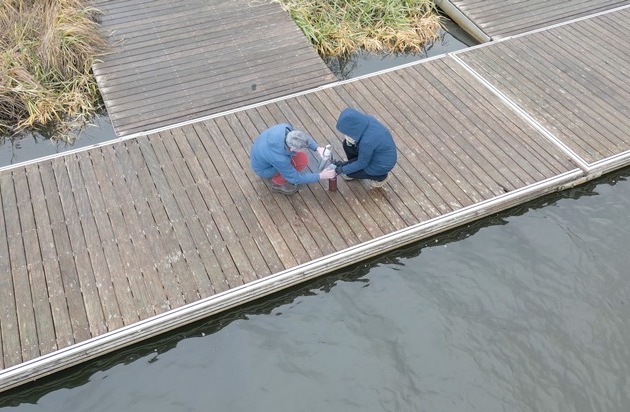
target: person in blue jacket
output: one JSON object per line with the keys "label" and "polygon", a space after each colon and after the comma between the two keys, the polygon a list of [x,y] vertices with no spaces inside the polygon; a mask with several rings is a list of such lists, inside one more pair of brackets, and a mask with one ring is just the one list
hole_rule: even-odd
{"label": "person in blue jacket", "polygon": [[328,169],[318,173],[311,173],[301,172],[308,166],[309,160],[306,149],[318,152],[321,158],[324,148],[318,145],[313,138],[303,131],[295,130],[291,125],[282,123],[271,127],[263,132],[256,138],[252,147],[250,158],[252,170],[260,177],[271,180],[271,191],[288,195],[294,193],[298,190],[298,185],[317,182],[321,180],[334,178],[336,174],[334,169]]}
{"label": "person in blue jacket", "polygon": [[390,173],[397,161],[397,148],[392,136],[388,129],[374,117],[360,112],[352,108],[346,108],[340,113],[336,126],[337,130],[346,136],[342,145],[348,160],[344,162],[336,162],[336,173],[346,180],[363,179],[371,180],[372,187],[382,187],[390,178]]}

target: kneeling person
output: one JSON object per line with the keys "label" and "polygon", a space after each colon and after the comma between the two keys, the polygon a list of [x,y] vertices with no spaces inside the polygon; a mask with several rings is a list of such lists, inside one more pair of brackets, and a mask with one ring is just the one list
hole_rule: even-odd
{"label": "kneeling person", "polygon": [[374,117],[360,112],[351,108],[346,108],[341,112],[336,125],[337,130],[346,136],[343,144],[343,148],[348,160],[344,162],[335,162],[337,166],[336,172],[346,180],[361,179],[368,179],[372,181],[372,187],[382,187],[390,178],[389,172],[393,169],[397,161],[397,148],[392,136],[388,129]]}
{"label": "kneeling person", "polygon": [[319,173],[305,173],[301,172],[309,165],[308,156],[305,150],[317,151],[321,158],[324,148],[318,145],[312,137],[300,130],[295,130],[288,124],[278,124],[262,132],[254,142],[251,153],[251,167],[256,174],[265,179],[271,179],[271,190],[278,193],[289,194],[295,193],[298,189],[298,185],[318,182],[319,180],[330,179],[336,176],[335,170],[325,170]]}

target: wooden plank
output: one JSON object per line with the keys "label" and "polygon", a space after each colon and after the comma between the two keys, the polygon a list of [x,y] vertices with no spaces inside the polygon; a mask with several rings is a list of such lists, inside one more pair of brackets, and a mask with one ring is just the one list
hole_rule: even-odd
{"label": "wooden plank", "polygon": [[[374,232],[374,226],[370,223],[369,228],[365,225],[369,221],[365,218],[367,213],[362,204],[357,205],[356,191],[362,189],[362,185],[357,185],[356,182],[347,182],[338,176],[338,192],[342,195],[340,199],[335,199],[335,205],[344,219],[351,228],[357,237],[357,243],[361,243],[374,237],[379,236],[378,229]],[[308,96],[309,100],[318,113],[325,113],[330,125],[335,125],[340,111],[339,107],[346,107],[339,94],[322,91]],[[343,138],[339,132],[333,131],[333,133],[338,140],[335,152],[340,160],[345,160],[345,155],[341,146],[341,142]]]}
{"label": "wooden plank", "polygon": [[174,225],[180,225],[177,206],[156,155],[148,138],[140,138],[138,142],[138,148],[146,161],[147,169],[138,169],[138,178],[144,187],[155,187],[156,194],[152,194],[146,199],[153,218],[156,223],[158,231],[166,249],[164,259],[172,265],[178,288],[187,304],[199,300],[199,293],[192,275],[191,265],[198,268],[202,267],[201,260],[194,254],[186,257],[183,252],[181,243]]}
{"label": "wooden plank", "polygon": [[[515,101],[521,102],[522,107],[559,138],[569,135],[576,138],[586,132],[582,131],[585,126],[584,121],[577,119],[571,115],[571,108],[564,106],[565,102],[559,101],[546,87],[550,87],[549,83],[531,79],[534,74],[530,72],[536,69],[523,62],[510,50],[506,50],[502,57],[497,55],[483,56],[475,54],[466,56],[466,62],[470,64],[483,75],[490,78],[492,82]],[[567,139],[572,142],[568,145],[589,163],[595,160],[594,154],[596,149],[588,144],[584,139]],[[605,156],[613,155],[609,151]]]}
{"label": "wooden plank", "polygon": [[[211,282],[207,276],[206,269],[187,224],[186,216],[180,208],[174,189],[180,189],[173,179],[175,172],[159,135],[151,135],[147,141],[140,141],[140,148],[147,162],[151,176],[155,180],[157,189],[164,209],[168,217],[158,220],[156,216],[156,222],[169,222],[173,229],[176,241],[180,247],[180,252],[187,262],[191,270],[187,273],[179,273],[180,285],[190,290],[186,294],[193,300],[198,300],[200,295],[206,295],[212,288]],[[194,290],[197,297],[193,298],[190,289]],[[152,207],[154,213],[158,212],[157,208]],[[196,224],[195,221],[189,224]]]}
{"label": "wooden plank", "polygon": [[[429,155],[424,146],[430,146],[433,132],[427,128],[418,113],[422,111],[414,106],[401,105],[400,109],[391,113],[393,120],[392,131],[399,141],[401,158],[400,162],[403,173],[399,173],[399,179],[403,185],[410,193],[414,193],[414,199],[421,204],[428,217],[436,217],[449,212],[460,206],[460,202],[446,187],[443,182],[447,177],[435,158]],[[371,91],[379,98],[385,98],[380,89],[388,89],[404,100],[404,90],[399,88],[398,84],[391,79],[396,76],[379,76],[370,79],[376,89]]]}
{"label": "wooden plank", "polygon": [[97,336],[107,332],[107,328],[98,290],[84,235],[71,184],[71,175],[79,175],[77,160],[70,157],[66,157],[61,161],[53,163],[53,169],[58,186],[61,202],[66,220],[66,226],[70,243],[70,247],[67,259],[69,264],[73,257],[72,265],[76,271],[76,286],[74,282],[69,284],[78,288],[83,299],[91,336]]}
{"label": "wooden plank", "polygon": [[459,1],[450,1],[465,13],[468,18],[480,27],[491,37],[497,39],[531,31],[540,28],[572,20],[584,16],[591,15],[630,3],[623,0],[574,0],[569,2],[563,1],[529,0],[525,2],[516,0],[496,1],[484,1],[463,0]]}
{"label": "wooden plank", "polygon": [[[344,220],[340,212],[332,202],[343,196],[339,193],[332,193],[326,190],[322,190],[316,188],[313,190],[303,191],[302,195],[317,225],[326,228],[325,235],[330,245],[324,246],[324,253],[329,254],[328,248],[333,248],[334,252],[345,248],[354,240],[356,243],[356,236],[350,227]],[[239,124],[244,130],[246,134],[254,138],[260,133],[246,113],[235,113],[235,118],[239,120]],[[300,118],[301,122],[313,136],[322,136],[322,133],[314,134],[315,126],[303,121],[306,119]],[[252,171],[249,176],[252,183],[262,179],[257,176]],[[249,147],[253,141],[248,140],[248,147],[242,147],[249,154]],[[304,114],[309,118],[313,113]],[[276,239],[271,243],[276,244]],[[323,141],[319,144],[325,144]],[[231,128],[235,129],[236,125]],[[257,184],[253,184],[255,188]]]}
{"label": "wooden plank", "polygon": [[[108,28],[119,30],[125,28],[129,31],[156,31],[160,29],[166,30],[170,27],[181,28],[187,28],[177,21],[185,18],[188,21],[212,24],[216,27],[223,23],[229,23],[243,26],[247,26],[252,23],[248,20],[246,24],[238,21],[239,16],[243,19],[251,18],[260,15],[262,21],[269,21],[275,14],[277,21],[277,14],[283,10],[269,3],[249,3],[247,8],[237,1],[225,2],[220,2],[213,0],[213,2],[200,2],[192,3],[192,7],[173,7],[173,3],[156,1],[149,4],[140,5],[136,0],[127,7],[112,7],[108,4],[98,0],[97,4],[105,6],[102,21],[107,23]],[[170,22],[175,19],[177,23]]]}
{"label": "wooden plank", "polygon": [[[217,195],[213,191],[209,179],[214,179],[216,172],[212,163],[212,157],[202,145],[194,128],[188,126],[180,130],[172,130],[173,135],[182,156],[183,164],[178,168],[182,181],[190,182],[186,188],[193,203],[195,211],[205,230],[206,235],[219,262],[222,270],[216,274],[224,278],[223,284],[227,286],[226,280],[239,271],[235,263],[239,259],[250,259],[244,255],[249,253],[244,250],[240,243],[234,226],[239,223],[228,219],[224,209],[216,199]],[[268,274],[266,265],[258,268],[261,277]],[[257,246],[253,245],[253,253],[257,253]],[[246,236],[251,236],[251,232],[247,232]],[[216,283],[221,283],[217,276]],[[277,266],[277,270],[281,270],[281,266]],[[220,155],[214,152],[214,156]]]}
{"label": "wooden plank", "polygon": [[[341,177],[337,177],[337,192],[326,190],[313,190],[309,192],[315,200],[307,200],[308,204],[315,204],[314,209],[320,209],[326,218],[315,215],[317,222],[326,228],[326,233],[335,250],[340,250],[359,243],[359,239],[355,231],[355,225],[364,230],[363,225],[359,221],[351,223],[347,221],[350,209],[344,198],[344,194],[348,187]],[[309,133],[316,137],[320,145],[331,144],[334,158],[339,160],[343,158],[342,153],[341,140],[336,137],[332,126],[336,121],[334,117],[321,106],[321,101],[312,95],[296,96],[295,101],[299,103],[302,110],[296,114],[299,121]],[[327,189],[327,182],[322,185]],[[319,161],[316,156],[316,163]]]}
{"label": "wooden plank", "polygon": [[[206,148],[202,142],[212,138],[204,128],[189,126],[186,129],[187,142],[190,146],[190,150],[197,154],[194,158],[186,156],[193,178],[197,183],[200,194],[204,201],[220,235],[220,240],[213,236],[213,248],[217,251],[217,255],[220,261],[224,275],[228,279],[238,273],[234,259],[227,247],[228,244],[232,245],[239,240],[232,222],[238,223],[241,215],[232,215],[228,217],[227,210],[232,209],[233,205],[230,198],[226,196],[227,190],[213,162],[217,156],[216,152],[208,152]],[[251,202],[255,204],[259,204],[259,199],[252,197]],[[209,155],[214,153],[214,156]]]}
{"label": "wooden plank", "polygon": [[[167,214],[154,178],[164,178],[159,165],[153,157],[146,157],[141,145],[146,144],[146,138],[141,138],[143,143],[127,147],[134,153],[132,157],[141,158],[146,166],[136,168],[136,174],[142,188],[144,189],[150,216],[144,216],[150,225],[154,225],[157,232],[155,242],[160,245],[159,260],[165,272],[169,266],[173,274],[164,281],[173,295],[177,289],[183,298],[184,303],[189,303],[198,300],[199,296],[188,261],[184,258],[180,243],[176,238],[174,229]],[[196,265],[200,259],[196,259],[191,262]],[[140,142],[136,139],[135,143]]]}
{"label": "wooden plank", "polygon": [[15,187],[20,188],[16,192],[17,204],[26,260],[26,270],[30,287],[37,341],[38,351],[32,350],[25,358],[33,359],[33,357],[50,353],[57,349],[54,323],[47,288],[37,230],[33,208],[34,202],[45,202],[42,196],[32,199],[25,169],[17,169],[13,174]]}
{"label": "wooden plank", "polygon": [[50,218],[50,223],[55,247],[57,251],[56,258],[58,260],[59,270],[63,287],[63,292],[68,306],[72,329],[72,335],[75,342],[85,341],[91,337],[87,313],[81,292],[80,283],[70,241],[68,227],[65,220],[61,198],[68,195],[69,183],[62,180],[59,186],[53,170],[59,163],[63,164],[63,159],[55,159],[46,167],[40,167],[40,172],[47,208]]}
{"label": "wooden plank", "polygon": [[[94,71],[115,129],[121,135],[128,134],[181,122],[319,86],[336,80],[333,75],[292,20],[279,4],[271,3],[258,4],[254,7],[245,1],[224,2],[220,4],[197,0],[175,7],[171,4],[141,4],[125,7],[99,1],[108,11],[100,20],[104,33],[111,33],[112,43],[124,37],[124,42],[115,53],[109,54],[96,64]],[[190,41],[191,35],[196,38],[195,42]]]}
{"label": "wooden plank", "polygon": [[3,172],[0,176],[0,200],[2,203],[3,224],[3,234],[0,238],[0,278],[0,310],[2,315],[0,318],[0,335],[2,338],[2,347],[3,363],[6,368],[16,365],[22,362],[22,351],[19,333],[18,308],[14,288],[9,250],[9,245],[13,237],[7,230],[8,226],[13,219],[9,217],[15,215],[16,202],[14,198],[12,199],[13,190],[12,174]]}
{"label": "wooden plank", "polygon": [[[490,94],[486,87],[466,74],[464,69],[458,65],[449,65],[455,73],[454,77],[459,77],[463,82],[459,85],[461,92],[467,94],[470,99],[491,109],[484,116],[495,123],[501,123],[499,129],[505,128],[504,136],[520,136],[519,139],[510,139],[505,142],[517,153],[520,154],[520,158],[526,159],[531,166],[529,174],[536,180],[564,173],[567,169],[553,157],[553,153],[559,153],[557,149],[553,148],[548,140],[533,130],[527,133],[530,128],[524,120],[497,98]],[[526,180],[526,185],[532,182]]]}
{"label": "wooden plank", "polygon": [[[157,301],[153,301],[144,279],[142,270],[147,269],[142,266],[142,251],[137,249],[132,239],[135,227],[130,227],[131,223],[128,216],[136,212],[132,212],[133,205],[124,204],[119,201],[120,192],[127,189],[119,183],[122,178],[120,170],[114,166],[112,158],[115,154],[109,146],[103,146],[99,152],[102,156],[97,157],[96,153],[92,158],[103,199],[113,232],[115,243],[112,248],[117,247],[117,252],[122,263],[123,271],[118,274],[118,279],[115,283],[115,288],[128,286],[134,299],[128,304],[131,311],[129,315],[130,319],[135,311],[141,320],[155,315],[159,311],[155,306],[161,303]],[[99,162],[99,167],[95,166]]]}
{"label": "wooden plank", "polygon": [[441,95],[437,89],[440,82],[427,71],[422,71],[421,76],[416,76],[420,85],[432,98],[433,105],[427,108],[431,111],[431,118],[439,123],[444,133],[440,138],[447,149],[446,151],[459,171],[461,184],[467,191],[475,203],[503,192],[486,174],[479,165],[481,161],[474,147],[458,137],[462,134],[467,132],[462,126],[460,122],[450,116],[447,120],[442,114],[448,111],[448,102],[445,96]]}
{"label": "wooden plank", "polygon": [[120,150],[126,149],[126,154],[117,158],[125,175],[137,214],[140,225],[148,243],[148,250],[150,258],[155,264],[158,272],[160,284],[163,289],[170,308],[182,307],[186,302],[183,295],[178,286],[176,273],[190,270],[183,259],[172,260],[168,258],[171,253],[166,247],[151,210],[148,201],[149,197],[158,195],[152,182],[143,183],[140,175],[147,177],[149,173],[137,142],[135,140],[126,142]]}
{"label": "wooden plank", "polygon": [[[449,190],[452,194],[463,192],[464,196],[458,195],[457,199],[463,207],[485,199],[488,192],[487,187],[477,180],[478,175],[468,169],[470,159],[464,151],[453,140],[452,136],[458,135],[451,126],[435,119],[441,119],[441,115],[436,107],[441,104],[432,99],[432,103],[423,105],[422,108],[425,113],[420,116],[433,132],[434,137],[432,144],[425,147],[432,157],[441,160],[437,161],[451,178],[452,183],[447,181]],[[408,90],[423,90],[433,88],[422,76],[411,75],[403,70],[400,74],[400,82],[405,84]]]}
{"label": "wooden plank", "polygon": [[[305,129],[304,125],[298,123],[298,119],[292,115],[292,110],[282,101],[277,104],[273,104],[259,111],[264,116],[267,111],[275,120],[276,122],[285,121],[293,124],[293,126],[299,129]],[[375,233],[385,233],[389,228],[387,228],[388,221],[385,220],[379,225],[374,224],[370,226]],[[338,196],[336,199],[338,202],[341,198],[345,198],[352,210],[353,207],[352,202],[359,202],[359,200],[351,194],[352,195]],[[366,210],[366,213],[359,223],[368,226],[373,218]],[[317,189],[313,189],[312,192],[320,192],[328,193],[323,187],[317,187]],[[315,232],[313,236],[315,243],[319,237],[320,239],[323,235]],[[352,186],[356,186],[357,181],[347,185],[348,189]],[[365,204],[361,202],[361,208],[365,211]],[[318,161],[317,159],[311,162],[316,165]],[[346,193],[353,193],[349,189]],[[338,187],[339,185],[339,180],[343,180],[338,177]],[[344,183],[341,184],[343,190]],[[306,198],[303,203],[307,203]],[[320,182],[318,186],[323,185]],[[282,119],[286,116],[286,120]],[[324,226],[327,226],[324,221]]]}
{"label": "wooden plank", "polygon": [[[457,142],[473,160],[480,174],[487,174],[481,179],[492,194],[497,195],[525,185],[524,181],[535,182],[533,177],[535,173],[523,168],[518,174],[512,171],[514,164],[518,164],[520,155],[516,150],[509,150],[509,139],[503,138],[507,134],[503,129],[502,122],[489,122],[488,110],[473,100],[467,101],[457,91],[451,76],[444,76],[444,73],[448,73],[448,65],[440,61],[434,65],[427,65],[427,74],[431,75],[430,82],[435,87],[427,92],[444,97],[443,106],[450,115],[450,122],[459,133]],[[443,121],[448,121],[444,115]],[[457,123],[451,120],[457,118]]]}
{"label": "wooden plank", "polygon": [[[410,190],[409,184],[405,187],[398,178],[394,180],[390,180],[392,189],[391,191],[386,192],[390,201],[397,206],[394,211],[387,210],[390,208],[379,205],[382,212],[392,223],[397,230],[413,225],[427,218],[427,216]],[[391,115],[386,107],[384,106],[370,93],[369,88],[373,84],[367,79],[361,82],[348,83],[348,92],[351,93],[363,109],[363,111],[371,114],[376,117],[379,117],[391,133],[393,128],[382,120],[383,116],[390,119]],[[400,165],[406,158],[406,153],[402,152],[398,146],[398,167],[392,170],[392,174],[398,176],[400,169]],[[386,100],[391,100],[394,96],[388,95]],[[379,197],[374,196],[375,203]],[[397,140],[398,136],[394,135],[394,139]],[[386,92],[387,88],[380,91]],[[380,191],[375,191],[377,196]],[[380,221],[382,218],[375,216]],[[418,190],[414,194],[419,195]]]}
{"label": "wooden plank", "polygon": [[[156,119],[155,124],[175,119],[180,121],[171,121],[170,125],[185,120],[194,119],[240,107],[259,101],[289,94],[317,86],[313,81],[315,74],[311,68],[305,68],[304,73],[292,75],[293,82],[291,90],[285,86],[282,79],[272,80],[261,82],[261,76],[266,72],[259,72],[253,73],[249,70],[238,73],[233,73],[230,78],[223,78],[220,84],[215,83],[216,77],[208,81],[186,83],[186,87],[192,87],[196,90],[210,90],[199,97],[189,95],[191,90],[178,87],[163,98],[148,96],[144,94],[139,95],[139,100],[143,101],[142,105],[138,105],[138,99],[134,102],[114,106],[109,112],[117,119],[119,123],[129,127],[134,127],[146,123],[146,119],[151,118]],[[276,66],[272,64],[264,66],[254,61],[250,63],[262,70],[273,72]],[[247,97],[252,94],[260,96],[253,102]],[[172,101],[181,101],[175,108]],[[133,117],[125,116],[124,113],[133,113]],[[161,86],[160,92],[165,89]],[[171,99],[171,104],[166,98]],[[110,104],[117,103],[113,100]]]}
{"label": "wooden plank", "polygon": [[[262,231],[253,204],[248,199],[259,198],[260,194],[252,183],[252,179],[258,182],[258,179],[251,169],[250,162],[250,154],[249,147],[252,141],[237,121],[231,116],[233,128],[227,118],[216,119],[216,124],[224,133],[217,133],[212,135],[221,152],[225,152],[230,148],[231,150],[225,158],[236,180],[243,193],[242,197],[235,201],[243,219],[243,224],[236,228],[239,239],[245,239],[242,234]],[[252,248],[256,248],[256,244],[250,235],[243,243],[243,247],[248,251],[252,265],[256,268],[266,265],[265,260],[263,257],[264,252],[252,254]],[[241,139],[238,136],[247,136],[247,145],[239,144]],[[266,276],[271,271],[263,272],[258,277]],[[266,189],[261,193],[267,193]],[[244,174],[242,171],[248,171]]]}
{"label": "wooden plank", "polygon": [[[186,225],[191,234],[195,248],[203,262],[204,273],[200,273],[198,282],[205,287],[200,290],[202,297],[207,297],[218,291],[224,290],[225,284],[225,279],[222,274],[219,261],[212,247],[212,243],[207,234],[207,229],[214,227],[214,221],[205,213],[204,202],[183,158],[179,148],[180,141],[185,144],[183,136],[176,131],[177,134],[163,133],[164,138],[159,140],[159,144],[164,144],[165,151],[164,155],[168,156],[171,167],[164,167],[165,173],[173,189],[173,193],[181,211],[185,214]],[[212,238],[217,230],[209,232]],[[213,289],[216,282],[217,290]]]}
{"label": "wooden plank", "polygon": [[[371,101],[397,101],[397,105],[401,109],[390,112],[393,135],[399,139],[399,164],[402,171],[398,172],[399,179],[405,188],[401,192],[402,201],[410,207],[414,207],[413,212],[417,219],[421,220],[445,213],[451,210],[452,205],[460,205],[459,201],[449,190],[442,181],[449,182],[442,167],[436,158],[428,153],[426,147],[432,147],[435,139],[434,134],[441,135],[443,131],[440,124],[436,123],[431,116],[426,116],[421,106],[416,103],[415,93],[412,88],[407,96],[406,83],[400,77],[397,72],[390,75],[367,79],[367,90],[362,90],[367,99],[366,104]],[[399,83],[406,85],[399,90]],[[377,107],[376,111],[383,110]],[[387,94],[382,93],[387,90]]]}
{"label": "wooden plank", "polygon": [[[23,360],[33,359],[39,355],[39,348],[35,323],[35,314],[33,310],[33,303],[26,263],[25,246],[23,242],[22,230],[19,218],[5,219],[10,264],[11,268],[10,273],[13,279],[13,291],[17,313],[17,317],[21,351]],[[14,214],[18,213],[17,193],[24,191],[28,194],[28,186],[24,187],[16,186],[16,183],[24,182],[23,178],[17,182],[12,174],[14,184],[2,185],[2,202],[14,210]]]}
{"label": "wooden plank", "polygon": [[45,278],[45,284],[52,313],[54,328],[56,349],[64,348],[74,343],[71,319],[63,285],[62,276],[57,257],[57,252],[49,218],[48,202],[45,196],[40,173],[40,168],[50,168],[50,163],[46,162],[39,165],[32,165],[25,168],[33,206],[33,210],[37,231]]}
{"label": "wooden plank", "polygon": [[[373,209],[370,213],[373,219],[379,221],[380,227],[384,232],[389,231],[394,231],[397,227],[393,224],[387,228],[387,223],[391,223],[393,220],[388,218],[385,214],[381,214],[379,209]],[[292,113],[295,115],[299,106],[292,101],[290,103],[285,101],[279,101],[277,105],[278,110],[288,115]],[[333,223],[327,223],[327,217],[320,217],[317,213],[316,209],[314,212],[314,218],[318,221],[322,228],[331,227]],[[314,232],[313,236],[316,241],[321,238],[325,239],[326,235],[323,233]],[[371,194],[370,199],[376,203],[376,199],[380,196],[379,191],[374,191]],[[305,198],[304,201],[307,204],[312,203],[310,200]],[[317,155],[316,159],[311,163],[318,164]],[[326,252],[324,248],[321,248],[325,254],[329,254],[331,252]],[[365,207],[371,203],[368,202],[364,202]],[[343,179],[339,176],[338,181]],[[321,210],[321,205],[320,207],[315,208]],[[317,191],[322,191],[318,187]],[[307,126],[304,123],[302,127]],[[332,199],[327,200],[329,203]],[[315,172],[316,168],[312,171]]]}
{"label": "wooden plank", "polygon": [[[300,243],[295,243],[293,230],[289,224],[286,216],[282,212],[280,204],[278,202],[281,197],[272,193],[269,188],[269,183],[259,177],[249,167],[248,171],[250,181],[257,194],[259,200],[268,210],[268,215],[273,223],[267,223],[263,224],[267,233],[271,227],[278,230],[278,235],[283,237],[282,243],[275,239],[273,242],[274,246],[282,245],[283,250],[277,252],[282,256],[286,256],[293,255],[299,260],[305,251]],[[250,140],[249,147],[261,132],[273,125],[272,120],[263,119],[257,109],[252,109],[243,114],[248,117],[243,116],[242,124],[246,125],[247,134]],[[322,196],[327,197],[323,190],[316,188],[312,193]],[[288,267],[296,265],[290,265],[285,262]],[[285,245],[289,249],[284,249]]]}
{"label": "wooden plank", "polygon": [[[458,172],[446,156],[446,149],[439,137],[444,132],[438,123],[430,119],[430,114],[426,112],[424,108],[432,104],[423,104],[410,108],[405,105],[400,105],[398,112],[403,116],[398,123],[406,130],[399,135],[403,137],[409,136],[413,140],[407,140],[406,145],[417,156],[424,168],[414,159],[409,158],[418,170],[422,171],[421,175],[427,177],[429,186],[435,188],[436,197],[432,196],[433,203],[443,213],[458,209],[473,202],[460,185]],[[399,75],[394,76],[383,76],[378,79],[388,86],[404,100],[408,99],[414,101],[416,85],[410,84]],[[424,193],[430,193],[426,188]]]}
{"label": "wooden plank", "polygon": [[[580,59],[586,66],[591,68],[594,76],[596,70],[597,75],[610,86],[613,92],[610,97],[618,106],[617,110],[630,111],[625,104],[630,96],[630,87],[618,73],[618,68],[630,65],[630,59],[625,52],[627,44],[623,42],[624,34],[615,32],[620,21],[609,22],[603,19],[583,21],[580,32],[576,32],[572,27],[567,28],[568,34],[582,37],[582,46],[589,49],[603,48],[606,52],[601,54],[588,54],[580,53],[581,50],[567,49],[568,53],[572,54],[575,59]],[[619,119],[627,121],[627,117]],[[600,42],[604,41],[604,47]],[[610,22],[613,26],[609,26]]]}
{"label": "wooden plank", "polygon": [[115,289],[112,281],[112,277],[102,244],[107,241],[111,241],[113,236],[100,237],[108,232],[102,228],[110,223],[103,223],[103,218],[106,214],[106,210],[102,201],[98,200],[93,201],[94,198],[101,199],[93,193],[99,189],[93,169],[92,163],[89,153],[85,152],[77,156],[77,165],[70,174],[71,183],[75,196],[78,200],[78,211],[84,232],[86,244],[86,251],[90,257],[93,274],[96,284],[108,332],[117,329],[124,325]]}
{"label": "wooden plank", "polygon": [[142,305],[142,296],[135,295],[127,275],[128,270],[136,270],[131,266],[131,260],[123,255],[128,242],[121,238],[122,217],[115,202],[115,196],[103,157],[102,150],[89,151],[92,167],[83,169],[84,176],[89,180],[97,183],[87,187],[88,195],[94,210],[94,216],[99,232],[112,283],[117,299],[122,319],[124,325],[130,325],[145,317],[151,316],[153,310],[146,303]]}
{"label": "wooden plank", "polygon": [[[583,73],[588,73],[591,68],[585,67],[577,59],[568,58],[567,53],[562,49],[549,49],[545,47],[548,43],[543,42],[538,52],[536,62],[530,62],[532,69],[546,74],[535,74],[532,80],[538,82],[544,81],[548,84],[561,84],[561,90],[565,91],[558,98],[564,108],[570,109],[572,122],[579,123],[579,130],[575,134],[584,134],[593,136],[599,148],[605,147],[608,153],[615,153],[619,150],[608,137],[612,123],[608,121],[616,110],[616,107],[608,103],[608,97],[605,91],[598,90],[597,85],[599,81],[596,75],[585,82],[581,77]],[[521,41],[515,41],[513,46],[516,51],[521,50],[523,46]],[[584,95],[588,97],[585,102],[581,99]],[[572,74],[566,74],[565,70],[571,70]],[[554,73],[551,79],[547,73]]]}
{"label": "wooden plank", "polygon": [[[403,220],[400,216],[393,215],[392,212],[387,210],[385,204],[389,202],[382,196],[389,190],[396,190],[389,188],[383,188],[379,190],[366,189],[359,179],[359,181],[352,181],[348,184],[353,191],[355,196],[347,198],[353,200],[352,208],[358,211],[364,208],[365,212],[359,218],[374,237],[378,237],[385,233],[390,233],[399,229],[402,224]],[[360,95],[354,93],[355,90],[347,84],[333,92],[337,93],[336,99],[329,99],[337,110],[335,117],[335,122],[341,112],[348,107],[352,107],[367,113],[372,111],[361,107]],[[391,174],[395,177],[395,169]],[[381,211],[381,206],[387,211]],[[409,213],[407,210],[401,213]],[[402,209],[406,208],[403,204]]]}
{"label": "wooden plank", "polygon": [[[593,69],[598,62],[614,60],[615,52],[597,52],[594,56],[582,57],[577,45],[563,45],[556,36],[543,36],[547,39],[540,42],[545,46],[540,53],[548,65],[563,72],[570,70],[573,87],[568,97],[575,103],[577,115],[581,114],[588,119],[590,123],[605,136],[597,141],[615,152],[623,151],[627,148],[627,144],[620,145],[619,137],[626,135],[625,131],[630,127],[630,121],[627,117],[630,113],[626,104],[628,93],[622,98],[624,85],[616,85],[617,81],[610,82],[610,78],[618,77],[618,71],[623,69],[629,62],[607,63],[608,69],[617,73],[607,75],[606,70],[598,69],[595,73]],[[580,43],[580,47],[588,47],[601,48],[586,35],[582,35],[587,39]],[[561,60],[554,57],[559,53],[559,48],[565,57]],[[616,39],[619,43],[622,39]]]}
{"label": "wooden plank", "polygon": [[[315,240],[308,230],[310,214],[298,192],[290,196],[273,194],[269,197],[269,201],[265,203],[271,207],[270,213],[278,224],[281,232],[289,246],[296,246],[296,248],[292,248],[294,256],[302,263],[305,261],[311,260],[322,255],[321,251]],[[283,123],[293,123],[281,114],[277,108],[274,110],[276,117],[269,111],[267,105],[255,108],[265,125],[259,131],[259,133],[276,124]],[[257,185],[262,194],[272,193],[268,187],[264,192],[261,186]],[[272,207],[271,198],[276,202]],[[324,190],[321,186],[316,190]],[[300,190],[310,190],[306,187]],[[298,244],[303,247],[300,251]],[[299,128],[295,123],[294,127]],[[297,256],[299,252],[301,257]]]}
{"label": "wooden plank", "polygon": [[[230,220],[230,224],[237,238],[226,244],[245,284],[261,277],[268,275],[270,271],[257,246],[251,237],[244,221],[248,219],[255,219],[246,195],[242,192],[243,188],[241,176],[233,175],[232,167],[238,169],[238,162],[234,161],[231,153],[232,149],[222,141],[222,133],[212,121],[206,121],[199,128],[195,127],[196,132],[205,136],[200,138],[201,143],[210,157],[220,179],[211,179],[210,181],[221,205]],[[221,189],[222,185],[226,189]]]}
{"label": "wooden plank", "polygon": [[[120,80],[124,77],[129,78],[139,74],[143,74],[151,67],[155,65],[158,76],[163,76],[169,66],[157,57],[168,55],[174,64],[168,70],[178,72],[182,69],[196,67],[200,61],[205,60],[207,69],[212,70],[225,69],[211,74],[221,77],[226,74],[243,71],[247,68],[239,64],[243,59],[252,60],[261,59],[265,52],[273,56],[283,55],[288,52],[282,48],[301,48],[305,45],[296,34],[296,26],[286,26],[278,27],[268,33],[267,43],[260,44],[260,32],[250,32],[247,37],[243,36],[242,27],[233,27],[224,23],[219,26],[212,26],[207,16],[200,16],[201,20],[200,24],[183,27],[172,15],[168,18],[176,24],[175,29],[160,28],[159,33],[135,30],[127,35],[133,36],[131,41],[125,44],[124,49],[117,51],[115,59],[98,64],[98,71],[107,71],[109,80]],[[135,64],[140,71],[136,73],[130,71]],[[154,83],[157,79],[147,78],[149,84]],[[126,31],[120,31],[116,34],[123,37]],[[228,66],[231,57],[236,65]],[[192,32],[195,36],[195,42],[190,41]],[[211,59],[207,58],[210,53],[217,53]],[[280,49],[266,45],[273,44]],[[283,37],[286,41],[279,44]],[[116,81],[115,88],[120,85]],[[250,24],[244,19],[245,25]],[[256,21],[255,16],[251,21]]]}
{"label": "wooden plank", "polygon": [[119,162],[117,163],[118,158],[128,156],[123,145],[111,145],[103,148],[104,160],[113,186],[115,190],[117,202],[122,212],[125,226],[135,254],[135,266],[140,270],[136,281],[139,289],[146,292],[147,300],[153,303],[153,311],[157,314],[170,309],[155,263],[151,258],[151,248],[145,237],[145,229],[140,226],[135,203],[129,192],[129,181],[136,171],[122,168]]}

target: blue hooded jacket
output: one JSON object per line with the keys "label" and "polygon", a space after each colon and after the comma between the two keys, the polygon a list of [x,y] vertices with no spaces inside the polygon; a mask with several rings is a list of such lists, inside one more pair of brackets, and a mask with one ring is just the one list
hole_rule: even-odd
{"label": "blue hooded jacket", "polygon": [[[304,173],[298,172],[292,164],[290,159],[298,152],[291,152],[285,143],[285,137],[288,132],[293,130],[292,126],[288,124],[278,124],[262,132],[256,139],[252,147],[251,156],[251,166],[254,172],[259,176],[263,178],[268,179],[278,173],[291,184],[299,184],[319,182],[319,173]],[[318,145],[310,136],[308,144],[310,150],[317,150]]]}
{"label": "blue hooded jacket", "polygon": [[336,127],[338,131],[354,139],[358,152],[358,157],[356,161],[347,164],[341,167],[341,172],[348,175],[356,172],[362,170],[371,175],[383,175],[389,173],[393,168],[397,161],[397,151],[395,143],[391,134],[385,126],[372,116],[364,114],[352,108],[346,108],[341,113],[338,119]]}

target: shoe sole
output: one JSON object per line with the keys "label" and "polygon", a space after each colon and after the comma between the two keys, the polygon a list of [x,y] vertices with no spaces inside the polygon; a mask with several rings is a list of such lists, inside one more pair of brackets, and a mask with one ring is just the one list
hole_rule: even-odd
{"label": "shoe sole", "polygon": [[270,187],[270,190],[274,193],[283,194],[288,195],[296,193],[298,190],[297,186],[294,191],[287,191],[279,189],[272,187]]}
{"label": "shoe sole", "polygon": [[392,175],[388,175],[384,180],[380,181],[373,181],[371,184],[373,188],[380,188],[382,187],[390,180],[391,176]]}
{"label": "shoe sole", "polygon": [[355,180],[355,179],[346,175],[343,174],[341,175],[342,179],[343,179],[347,181],[350,181]]}

